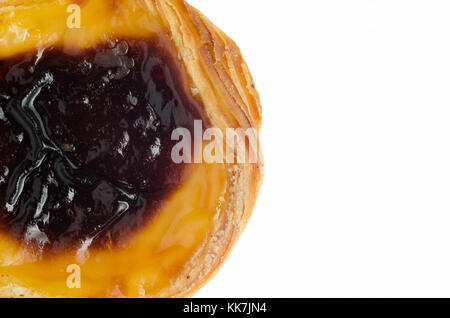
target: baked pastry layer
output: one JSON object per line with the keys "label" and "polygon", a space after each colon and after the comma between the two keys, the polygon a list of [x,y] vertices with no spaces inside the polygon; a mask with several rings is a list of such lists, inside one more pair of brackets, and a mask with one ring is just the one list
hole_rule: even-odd
{"label": "baked pastry layer", "polygon": [[[104,240],[97,246],[73,244],[54,251],[51,257],[37,251],[36,245],[24,246],[20,236],[12,236],[8,228],[0,231],[0,296],[92,297],[118,296],[137,297],[178,297],[191,295],[207,281],[223,262],[247,223],[262,180],[262,158],[259,152],[257,162],[205,164],[197,163],[183,169],[183,178],[154,210],[151,218],[140,221],[138,227],[131,227],[131,233],[117,244],[114,230],[110,232],[110,240]],[[257,92],[251,76],[238,48],[232,41],[200,13],[181,0],[151,1],[37,1],[0,1],[0,76],[5,76],[11,66],[6,61],[34,52],[53,50],[69,56],[78,56],[89,50],[102,48],[109,43],[109,50],[120,50],[132,43],[151,40],[158,49],[167,53],[162,64],[176,69],[177,78],[176,93],[187,96],[182,104],[185,109],[190,103],[195,104],[192,113],[209,127],[217,128],[225,132],[227,128],[255,129],[258,138],[261,121],[261,109]],[[67,270],[72,263],[81,268],[82,288],[67,288]],[[125,58],[114,58],[117,73],[111,72],[112,80],[126,79],[126,69],[136,66]],[[69,28],[67,22],[67,7],[72,4],[80,6],[81,18],[80,28]],[[247,152],[258,151],[260,142],[244,144]],[[74,143],[58,143],[59,149],[70,150]],[[120,56],[137,60],[127,52]],[[75,235],[75,242],[84,241]],[[120,100],[120,90],[114,101]],[[139,170],[147,169],[137,164]],[[225,148],[231,146],[225,141]]]}

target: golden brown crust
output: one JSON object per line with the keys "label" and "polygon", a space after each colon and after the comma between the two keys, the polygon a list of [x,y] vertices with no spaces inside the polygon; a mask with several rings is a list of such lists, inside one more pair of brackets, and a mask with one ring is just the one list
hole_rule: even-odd
{"label": "golden brown crust", "polygon": [[[223,128],[230,127],[255,128],[261,129],[261,107],[258,93],[247,66],[237,45],[198,11],[183,1],[156,0],[151,2],[165,22],[186,68],[199,92],[207,114],[214,126]],[[180,280],[161,296],[166,297],[179,297],[191,295],[201,287],[221,266],[244,229],[251,214],[263,178],[263,163],[261,155],[259,164],[251,164],[229,165],[228,172],[230,191],[230,196],[227,201],[226,211],[217,222],[208,241],[202,250],[186,269]],[[189,281],[184,277],[190,277]]]}
{"label": "golden brown crust", "polygon": [[[155,15],[160,17],[162,22],[179,54],[180,62],[184,67],[205,108],[205,112],[213,126],[221,128],[257,128],[259,147],[259,131],[261,127],[261,107],[258,93],[251,75],[239,49],[235,43],[197,10],[182,0],[140,0],[139,3],[144,5]],[[224,262],[247,224],[256,200],[263,176],[263,160],[260,152],[258,164],[227,164],[229,193],[224,211],[214,225],[207,239],[200,250],[191,260],[177,280],[167,288],[159,292],[155,297],[184,297],[192,295],[211,278]],[[11,283],[11,279],[0,276],[0,297],[35,297],[40,295],[35,292]],[[0,0],[0,7],[29,3],[30,1],[22,1]]]}

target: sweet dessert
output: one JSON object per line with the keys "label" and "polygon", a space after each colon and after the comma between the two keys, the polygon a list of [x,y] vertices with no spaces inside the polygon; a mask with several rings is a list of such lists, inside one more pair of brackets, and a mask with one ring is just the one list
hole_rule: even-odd
{"label": "sweet dessert", "polygon": [[[90,0],[78,1],[0,0],[0,297],[183,297],[192,295],[217,271],[245,227],[254,205],[262,179],[263,164],[259,144],[261,108],[255,85],[237,46],[198,11],[181,0]],[[239,139],[239,133],[227,138],[231,129],[253,132],[254,140]],[[207,142],[224,136],[222,142],[213,147]],[[181,139],[193,147],[179,147]],[[219,160],[218,154],[225,155],[227,160]]]}

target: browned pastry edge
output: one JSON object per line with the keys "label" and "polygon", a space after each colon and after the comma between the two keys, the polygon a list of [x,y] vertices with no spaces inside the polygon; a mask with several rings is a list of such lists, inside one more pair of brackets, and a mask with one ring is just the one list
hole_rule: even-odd
{"label": "browned pastry edge", "polygon": [[[204,105],[206,114],[214,126],[221,128],[257,128],[259,145],[259,131],[261,127],[261,106],[258,93],[251,75],[239,49],[235,43],[200,12],[182,0],[141,0],[150,10],[161,18],[179,54],[180,61],[185,68]],[[228,256],[247,224],[256,201],[263,177],[263,159],[260,150],[258,164],[226,164],[229,192],[224,211],[215,224],[202,247],[188,263],[176,281],[153,297],[187,297],[192,295],[199,289],[217,272]],[[0,277],[0,297],[39,297],[38,292],[11,283],[9,277]],[[0,0],[0,4],[15,5],[22,4],[27,1],[7,0]]]}
{"label": "browned pastry edge", "polygon": [[[201,98],[204,104],[206,113],[215,126],[223,128],[230,127],[254,128],[261,129],[261,106],[256,88],[247,66],[237,45],[197,10],[188,5],[185,1],[173,1],[161,0],[152,1],[166,24],[187,70],[200,93]],[[247,224],[257,197],[263,175],[263,162],[260,155],[260,162],[256,164],[228,165],[229,195],[226,208],[200,253],[189,264],[177,282],[160,296],[164,297],[179,297],[191,295],[210,279],[223,263]]]}

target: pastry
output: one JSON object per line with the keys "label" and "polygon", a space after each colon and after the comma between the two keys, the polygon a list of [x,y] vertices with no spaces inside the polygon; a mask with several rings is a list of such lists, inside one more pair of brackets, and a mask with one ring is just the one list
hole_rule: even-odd
{"label": "pastry", "polygon": [[184,297],[193,295],[218,269],[228,255],[248,222],[262,181],[263,163],[260,147],[261,108],[254,82],[236,44],[199,12],[182,0],[0,0],[0,297]]}

